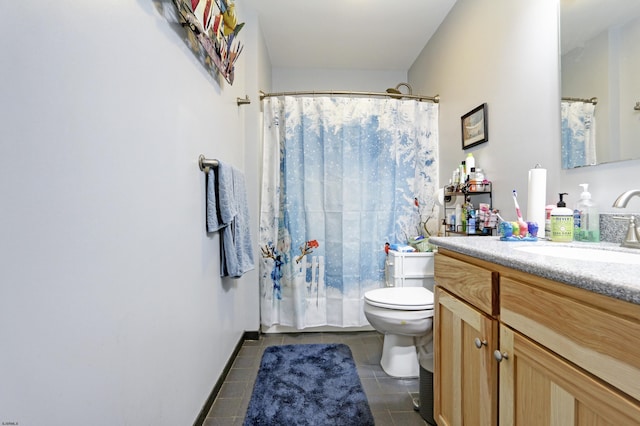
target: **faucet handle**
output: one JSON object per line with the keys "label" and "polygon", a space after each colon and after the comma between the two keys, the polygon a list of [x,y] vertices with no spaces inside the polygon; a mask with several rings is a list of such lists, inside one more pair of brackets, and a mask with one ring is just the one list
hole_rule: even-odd
{"label": "faucet handle", "polygon": [[622,219],[627,220],[629,224],[625,238],[621,245],[623,247],[640,248],[640,230],[636,226],[636,219],[634,215],[624,216],[625,217],[616,216],[612,217],[615,219],[622,220]]}
{"label": "faucet handle", "polygon": [[613,216],[613,219],[618,220],[623,220],[635,223],[636,218],[632,215],[628,215],[630,216]]}

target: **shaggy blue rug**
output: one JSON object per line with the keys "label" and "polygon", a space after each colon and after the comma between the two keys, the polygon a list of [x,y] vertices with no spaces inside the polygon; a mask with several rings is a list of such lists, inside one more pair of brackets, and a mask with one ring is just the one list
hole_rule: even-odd
{"label": "shaggy blue rug", "polygon": [[245,419],[244,425],[323,425],[374,425],[373,417],[365,394],[363,390],[349,346],[342,344],[300,344],[295,345],[271,346],[265,349]]}

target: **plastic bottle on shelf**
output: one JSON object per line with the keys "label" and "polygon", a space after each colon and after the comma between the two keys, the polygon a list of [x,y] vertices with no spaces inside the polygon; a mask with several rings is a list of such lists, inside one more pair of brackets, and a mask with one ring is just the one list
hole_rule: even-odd
{"label": "plastic bottle on shelf", "polygon": [[469,215],[467,221],[467,234],[468,234],[472,235],[476,233],[476,223],[475,210],[471,209],[469,212]]}
{"label": "plastic bottle on shelf", "polygon": [[588,184],[579,184],[584,189],[574,210],[574,230],[573,239],[576,241],[581,241],[596,242],[600,241],[599,228],[599,214],[596,204],[591,200],[591,195],[588,191]]}
{"label": "plastic bottle on shelf", "polygon": [[456,168],[453,172],[452,183],[454,187],[454,188],[458,188],[460,184],[460,168]]}
{"label": "plastic bottle on shelf", "polygon": [[468,154],[465,161],[466,168],[465,173],[466,171],[466,180],[469,181],[471,180],[471,169],[475,167],[475,160],[472,153],[468,153]]}
{"label": "plastic bottle on shelf", "polygon": [[476,167],[471,167],[469,175],[468,182],[469,191],[473,192],[477,191],[476,171]]}

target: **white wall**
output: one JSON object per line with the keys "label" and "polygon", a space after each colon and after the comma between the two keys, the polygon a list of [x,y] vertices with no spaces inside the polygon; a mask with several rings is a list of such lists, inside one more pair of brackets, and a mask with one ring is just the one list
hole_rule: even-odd
{"label": "white wall", "polygon": [[51,425],[187,425],[194,421],[244,331],[258,329],[257,274],[254,270],[238,280],[219,278],[219,235],[204,232],[204,175],[196,166],[201,153],[247,170],[253,228],[257,228],[255,157],[257,129],[244,123],[257,123],[257,98],[249,108],[236,106],[236,99],[255,89],[265,63],[253,17],[247,17],[246,36],[250,36],[238,65],[233,87],[210,76],[182,40],[182,29],[165,18],[161,9],[172,7],[170,2],[119,0],[115,2],[42,1],[0,2],[0,142],[0,343],[0,421],[28,426]]}
{"label": "white wall", "polygon": [[[406,71],[343,70],[333,69],[278,68],[274,68],[272,80],[273,86],[273,92],[294,91],[358,91],[385,92],[387,88],[394,87],[399,83],[408,81]],[[406,87],[400,87],[401,91],[406,92]]]}
{"label": "white wall", "polygon": [[[440,94],[440,185],[448,183],[454,168],[472,151],[477,167],[481,167],[493,184],[493,203],[507,219],[516,217],[512,199],[512,189],[518,190],[520,206],[525,213],[528,171],[538,163],[548,169],[548,194],[552,194],[559,185],[559,130],[560,126],[559,103],[550,101],[559,98],[558,59],[557,1],[515,2],[508,0],[458,0],[437,32],[421,53],[409,71],[409,82],[420,92],[436,92]],[[462,149],[460,123],[461,116],[485,102],[488,106],[489,141],[467,150]]]}
{"label": "white wall", "polygon": [[[599,203],[601,211],[612,211],[611,206],[617,195],[627,189],[640,187],[635,179],[640,161],[628,161],[570,170],[560,170],[560,157],[558,0],[519,2],[507,0],[458,0],[451,12],[416,60],[408,74],[409,81],[418,93],[440,93],[440,184],[447,184],[454,167],[471,151],[475,156],[477,166],[483,168],[489,179],[494,182],[494,206],[500,209],[507,218],[516,218],[510,191],[518,189],[521,210],[526,211],[527,171],[537,163],[548,169],[547,202],[555,203],[558,192],[569,192],[569,206],[578,200],[580,183],[589,182],[594,199]],[[484,102],[488,103],[489,141],[465,151],[461,147],[460,116]],[[640,211],[640,198],[630,201],[628,211]]]}

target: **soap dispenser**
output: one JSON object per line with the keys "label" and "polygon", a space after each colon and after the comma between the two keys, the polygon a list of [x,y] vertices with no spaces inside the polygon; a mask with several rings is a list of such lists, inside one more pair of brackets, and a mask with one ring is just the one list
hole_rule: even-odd
{"label": "soap dispenser", "polygon": [[559,200],[555,207],[551,212],[551,241],[558,242],[569,242],[573,240],[574,220],[573,211],[565,206],[566,204],[563,199],[563,195],[569,195],[566,193],[559,193]]}
{"label": "soap dispenser", "polygon": [[591,195],[588,191],[588,184],[579,184],[583,189],[573,214],[574,216],[574,240],[579,241],[596,242],[600,241],[599,228],[599,215],[596,203],[591,200]]}

